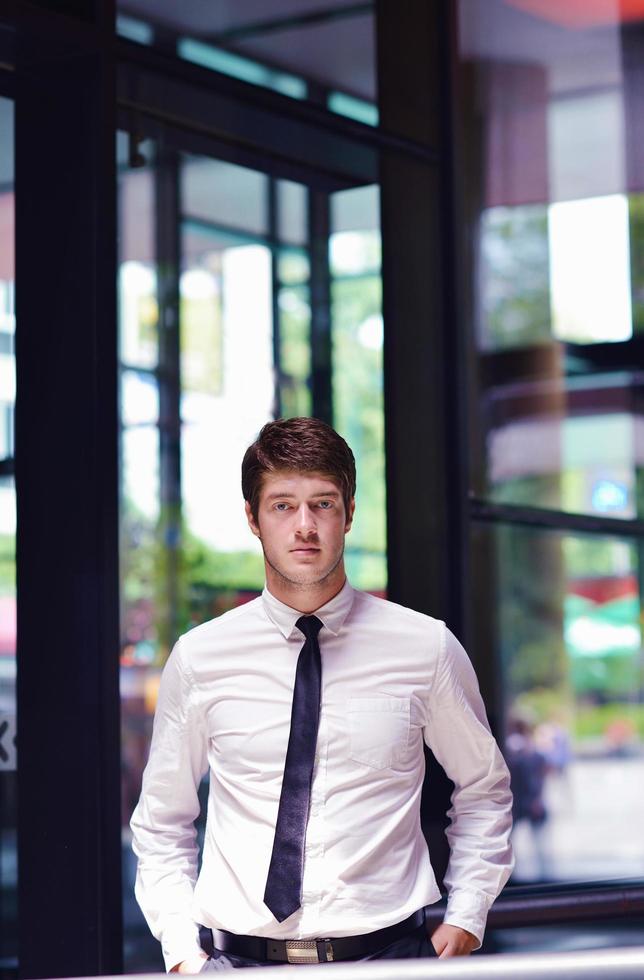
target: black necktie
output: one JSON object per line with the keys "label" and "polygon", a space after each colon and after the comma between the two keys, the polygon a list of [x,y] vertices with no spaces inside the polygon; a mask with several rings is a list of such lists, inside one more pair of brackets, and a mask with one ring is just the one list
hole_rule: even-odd
{"label": "black necktie", "polygon": [[316,749],[320,704],[321,664],[318,634],[323,624],[314,616],[302,616],[296,624],[306,638],[298,658],[293,696],[290,731],[273,846],[264,897],[264,902],[280,923],[300,907],[305,839],[308,817],[312,776]]}

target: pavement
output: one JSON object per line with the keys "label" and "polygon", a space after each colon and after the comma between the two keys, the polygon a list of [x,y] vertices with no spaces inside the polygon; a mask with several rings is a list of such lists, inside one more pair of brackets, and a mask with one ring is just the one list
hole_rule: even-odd
{"label": "pavement", "polygon": [[560,881],[576,881],[644,877],[644,756],[620,757],[611,756],[603,758],[574,758],[561,776],[552,774],[548,777],[544,795],[548,817],[540,832],[534,834],[525,822],[519,823],[513,835],[516,862],[513,883],[527,883],[539,880]]}

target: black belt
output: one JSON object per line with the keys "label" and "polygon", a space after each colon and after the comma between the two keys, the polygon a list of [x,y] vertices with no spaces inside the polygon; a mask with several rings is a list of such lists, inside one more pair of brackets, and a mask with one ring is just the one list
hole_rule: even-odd
{"label": "black belt", "polygon": [[267,939],[262,937],[239,935],[218,929],[209,930],[202,927],[200,931],[203,949],[210,954],[212,950],[208,948],[208,941],[212,936],[212,944],[217,950],[260,961],[277,961],[295,964],[304,964],[363,958],[377,952],[423,925],[425,921],[424,907],[405,919],[391,926],[362,935],[327,939],[292,940]]}

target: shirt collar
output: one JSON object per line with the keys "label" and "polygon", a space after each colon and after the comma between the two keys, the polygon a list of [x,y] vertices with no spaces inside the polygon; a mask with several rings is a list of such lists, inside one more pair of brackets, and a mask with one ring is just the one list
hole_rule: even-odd
{"label": "shirt collar", "polygon": [[[354,590],[346,579],[344,586],[333,598],[312,613],[320,619],[324,627],[335,635],[339,633],[353,604]],[[270,620],[275,624],[286,639],[290,638],[294,631],[296,622],[303,614],[275,598],[265,585],[262,595],[264,608]]]}

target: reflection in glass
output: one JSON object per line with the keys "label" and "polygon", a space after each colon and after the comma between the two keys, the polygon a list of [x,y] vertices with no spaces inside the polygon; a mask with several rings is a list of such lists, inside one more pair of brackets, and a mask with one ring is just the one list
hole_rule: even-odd
{"label": "reflection in glass", "polygon": [[181,199],[184,216],[192,218],[199,222],[209,222],[220,229],[238,229],[254,235],[267,235],[267,216],[266,199],[268,178],[263,174],[253,170],[223,161],[199,157],[183,156],[181,170]]}
{"label": "reflection in glass", "polygon": [[121,332],[121,355],[124,363],[145,367],[152,367],[156,362],[158,354],[157,328],[158,324],[158,309],[156,297],[156,275],[149,265],[136,262],[124,262],[119,269],[121,308],[120,314]]}
{"label": "reflection in glass", "polygon": [[[159,517],[159,434],[155,425],[132,425],[124,429],[122,435],[122,466],[123,505],[126,509],[125,513],[132,513],[153,525]],[[136,547],[141,544],[137,533]]]}
{"label": "reflection in glass", "polygon": [[486,209],[481,215],[480,238],[480,304],[477,322],[478,348],[485,350],[511,349],[551,339],[549,323],[550,291],[549,284],[548,211],[544,205],[526,205],[513,207],[500,206]]}
{"label": "reflection in glass", "polygon": [[[14,456],[14,411],[16,387],[16,376],[14,347],[15,327],[14,284],[11,278],[0,280],[0,460]],[[9,276],[11,270],[7,269],[5,275]],[[2,201],[0,196],[0,207],[2,207]]]}
{"label": "reflection in glass", "polygon": [[[184,384],[181,401],[183,505],[187,546],[200,553],[199,588],[191,605],[192,621],[199,622],[222,610],[216,596],[239,589],[262,589],[263,569],[258,541],[249,533],[240,493],[239,476],[242,454],[263,424],[270,419],[274,395],[271,281],[271,252],[265,245],[240,245],[191,256],[191,269],[183,269],[182,285],[198,268],[211,276],[211,295],[220,298],[210,309],[210,319],[203,315],[203,329],[211,328],[205,346],[212,355],[214,333],[219,333],[220,361],[226,369],[199,391]],[[190,319],[195,310],[184,300],[182,307],[182,328],[191,331]],[[204,608],[202,602],[209,586],[211,594]]]}
{"label": "reflection in glass", "polygon": [[0,476],[0,967],[8,972],[18,972],[18,942],[17,779],[16,701],[16,495],[13,473],[14,439],[14,415],[16,384],[14,341],[15,335],[14,154],[13,143],[14,121],[14,106],[12,101],[0,97],[0,460],[3,464],[5,475]]}
{"label": "reflection in glass", "polygon": [[632,317],[630,287],[629,224],[628,200],[623,194],[555,203],[549,209],[549,235],[552,332],[556,338],[581,343],[627,340],[632,334]]}
{"label": "reflection in glass", "polygon": [[642,463],[640,354],[633,343],[639,335],[642,305],[641,189],[644,184],[644,161],[634,127],[642,109],[639,77],[642,49],[640,24],[622,23],[606,9],[602,17],[562,14],[555,5],[459,0],[459,49],[462,91],[463,215],[468,228],[463,302],[471,326],[471,490],[474,495],[497,502],[624,518],[641,517],[639,483]]}
{"label": "reflection in glass", "polygon": [[570,380],[564,387],[553,382],[529,382],[495,386],[485,394],[483,418],[487,425],[486,461],[489,497],[498,502],[541,506],[573,512],[603,515],[627,519],[641,515],[644,502],[641,488],[642,446],[639,405],[642,391],[639,373],[619,373],[605,378]]}
{"label": "reflection in glass", "polygon": [[503,526],[474,526],[472,542],[478,594],[475,601],[477,656],[498,663],[502,679],[506,757],[512,772],[516,823],[514,838],[517,862],[513,881],[586,880],[644,875],[644,844],[640,829],[644,820],[644,662],[640,616],[642,607],[640,547],[632,540]]}
{"label": "reflection in glass", "polygon": [[[154,367],[158,359],[158,311],[156,269],[154,265],[155,249],[154,183],[152,170],[147,168],[128,169],[124,162],[119,169],[119,320],[120,358],[128,365],[142,367]],[[116,144],[121,156],[127,148],[127,141],[122,138]]]}
{"label": "reflection in glass", "polygon": [[280,336],[280,396],[282,417],[307,416],[311,414],[311,394],[308,382],[311,372],[310,331],[311,314],[309,290],[308,286],[284,286],[278,289],[279,328]]}
{"label": "reflection in glass", "polygon": [[120,684],[121,700],[122,783],[121,787],[124,944],[125,964],[128,971],[159,968],[158,954],[133,895],[135,866],[130,844],[129,819],[140,790],[140,776],[146,760],[159,673],[168,651],[165,625],[170,621],[169,596],[167,585],[167,551],[162,534],[160,495],[158,291],[156,255],[155,178],[154,170],[155,146],[150,142],[131,160],[132,143],[126,134],[118,133],[117,144],[119,200],[119,257],[118,290],[120,377],[120,516],[119,539],[121,622]]}
{"label": "reflection in glass", "polygon": [[[307,415],[312,412],[311,273],[308,187],[222,161],[179,154],[179,268],[164,267],[163,288],[177,288],[179,303],[178,338],[158,344],[159,306],[154,204],[159,195],[154,166],[156,147],[148,145],[132,169],[127,144],[120,140],[121,262],[119,285],[121,373],[121,528],[123,808],[125,959],[128,972],[159,968],[159,952],[132,898],[134,864],[129,849],[128,820],[137,798],[149,740],[161,669],[178,635],[256,596],[265,582],[261,546],[248,527],[239,483],[242,455],[263,424],[275,416]],[[358,462],[360,515],[348,541],[347,562],[353,583],[382,593],[386,587],[379,213],[377,188],[360,188],[338,193],[329,200],[333,233],[328,245],[332,268],[333,391],[337,426],[351,442]]]}
{"label": "reflection in glass", "polygon": [[279,252],[277,259],[277,271],[278,279],[285,285],[290,285],[307,284],[310,273],[310,264],[308,254],[304,249],[282,248]]}
{"label": "reflection in glass", "polygon": [[159,408],[158,385],[155,377],[151,373],[128,370],[123,370],[121,374],[121,405],[122,419],[125,426],[156,424],[158,420]]}
{"label": "reflection in glass", "polygon": [[0,98],[0,389],[0,459],[11,458],[14,453],[14,411],[16,384],[14,344],[15,340],[15,261],[14,228],[15,221],[13,179],[13,102]]}
{"label": "reflection in glass", "polygon": [[514,348],[555,339],[581,344],[627,340],[632,334],[628,199],[623,194],[550,204],[489,208],[482,213],[480,239],[481,256],[479,346],[485,349]]}
{"label": "reflection in glass", "polygon": [[16,578],[15,554],[16,508],[14,478],[2,477],[0,481],[0,900],[2,929],[0,929],[0,961],[4,965],[16,965],[18,959],[17,936],[18,914],[17,898],[18,880],[17,851],[17,778],[16,713]]}
{"label": "reflection in glass", "polygon": [[332,274],[336,276],[361,274],[365,272],[379,270],[381,262],[381,246],[379,220],[379,187],[370,185],[336,193],[331,200],[332,234],[329,245],[329,258]]}
{"label": "reflection in glass", "polygon": [[280,180],[277,183],[277,230],[280,241],[291,245],[305,246],[308,239],[308,193],[305,186],[292,181]]}
{"label": "reflection in glass", "polygon": [[222,298],[222,282],[221,253],[210,250],[201,263],[183,271],[180,281],[181,355],[181,382],[184,390],[214,394],[221,392],[223,365]]}
{"label": "reflection in glass", "polygon": [[383,372],[382,358],[383,330],[381,304],[379,213],[378,187],[368,187],[336,193],[332,200],[332,233],[329,245],[332,286],[333,392],[335,425],[351,446],[355,455],[358,479],[356,520],[346,541],[346,559],[348,576],[356,587],[382,593],[386,591],[386,532],[384,463]]}

